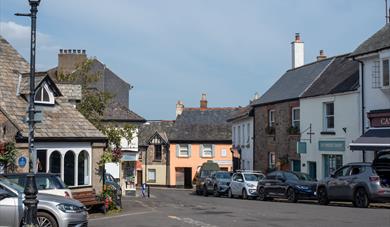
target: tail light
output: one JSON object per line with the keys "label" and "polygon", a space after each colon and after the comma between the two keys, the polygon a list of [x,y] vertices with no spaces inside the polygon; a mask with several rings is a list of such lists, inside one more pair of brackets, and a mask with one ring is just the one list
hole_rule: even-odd
{"label": "tail light", "polygon": [[65,191],[65,198],[70,198],[70,197],[69,193]]}
{"label": "tail light", "polygon": [[380,180],[379,176],[370,176],[369,179],[371,182],[379,182]]}

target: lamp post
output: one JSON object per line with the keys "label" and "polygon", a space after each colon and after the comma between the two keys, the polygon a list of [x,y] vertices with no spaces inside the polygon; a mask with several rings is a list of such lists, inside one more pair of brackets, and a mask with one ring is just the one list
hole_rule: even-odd
{"label": "lamp post", "polygon": [[37,213],[37,205],[39,201],[37,199],[37,189],[34,174],[36,170],[35,154],[34,147],[34,127],[35,121],[34,116],[36,111],[35,110],[34,102],[35,98],[35,65],[36,43],[36,17],[40,0],[29,0],[29,4],[31,8],[30,13],[26,14],[16,13],[15,16],[26,16],[31,18],[31,32],[30,55],[30,73],[29,77],[30,87],[28,114],[29,134],[28,138],[29,150],[29,173],[27,176],[24,192],[25,196],[25,200],[23,202],[25,206],[24,215],[23,226],[33,227],[38,226]]}

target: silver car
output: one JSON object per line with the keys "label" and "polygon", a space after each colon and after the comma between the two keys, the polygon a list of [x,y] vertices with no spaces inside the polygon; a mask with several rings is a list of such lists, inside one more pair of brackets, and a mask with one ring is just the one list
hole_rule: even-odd
{"label": "silver car", "polygon": [[323,205],[328,204],[331,200],[336,201],[352,201],[354,206],[363,208],[368,207],[370,202],[390,202],[390,178],[389,174],[390,166],[390,155],[386,156],[383,160],[375,161],[372,163],[353,163],[345,165],[336,171],[329,177],[319,182],[317,189],[318,202]]}
{"label": "silver car", "polygon": [[[60,196],[44,194],[38,194],[38,218],[39,226],[56,227],[66,227],[71,226],[80,227],[84,227],[88,226],[88,221],[87,219],[88,215],[83,204],[78,201]],[[23,202],[24,196],[22,187],[4,178],[0,178],[0,226],[21,226],[23,215],[23,211],[24,207]]]}
{"label": "silver car", "polygon": [[241,172],[241,171],[236,173],[232,176],[228,192],[228,196],[229,198],[233,198],[235,196],[239,196],[244,199],[255,198],[258,196],[257,191],[257,187],[259,180],[263,179],[265,177],[264,174],[258,172],[246,171]]}

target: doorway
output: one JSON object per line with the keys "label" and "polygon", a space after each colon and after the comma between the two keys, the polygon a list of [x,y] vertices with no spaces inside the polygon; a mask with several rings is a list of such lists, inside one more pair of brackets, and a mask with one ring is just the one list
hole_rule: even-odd
{"label": "doorway", "polygon": [[141,186],[142,182],[142,170],[137,170],[137,186]]}
{"label": "doorway", "polygon": [[192,168],[184,168],[184,187],[187,188],[192,188]]}
{"label": "doorway", "polygon": [[317,171],[316,162],[308,162],[308,172],[309,176],[313,179],[317,179]]}

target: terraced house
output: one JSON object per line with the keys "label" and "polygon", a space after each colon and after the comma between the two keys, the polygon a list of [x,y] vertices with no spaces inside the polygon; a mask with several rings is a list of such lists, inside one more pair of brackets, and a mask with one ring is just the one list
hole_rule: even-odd
{"label": "terraced house", "polygon": [[[58,173],[67,185],[73,188],[87,189],[94,187],[100,193],[102,186],[100,179],[100,170],[98,163],[106,145],[106,137],[78,112],[69,101],[70,97],[66,97],[46,73],[41,73],[36,75],[35,88],[36,94],[35,101],[36,107],[41,113],[40,122],[36,123],[35,136],[36,160],[38,164],[37,172],[45,172]],[[17,172],[24,172],[28,171],[28,126],[25,120],[28,103],[28,96],[29,92],[27,88],[28,80],[29,65],[5,39],[0,36],[0,101],[2,133],[7,141],[16,141],[18,152],[17,163]],[[18,161],[22,159],[27,160],[27,162]]]}

